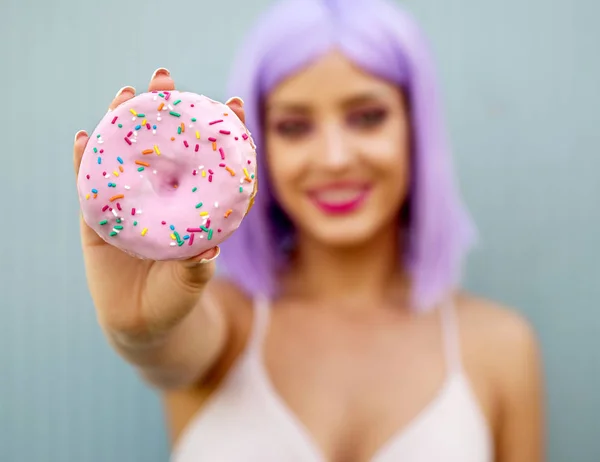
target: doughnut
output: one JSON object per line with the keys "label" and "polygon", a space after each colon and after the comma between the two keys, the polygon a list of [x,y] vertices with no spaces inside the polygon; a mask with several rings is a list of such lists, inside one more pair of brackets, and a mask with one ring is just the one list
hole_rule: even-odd
{"label": "doughnut", "polygon": [[161,91],[140,94],[107,113],[90,136],[82,157],[77,183],[80,206],[84,220],[104,241],[133,256],[156,261],[185,259],[193,257],[221,243],[237,229],[251,206],[257,190],[256,147],[247,128],[229,107],[205,96],[189,92]]}

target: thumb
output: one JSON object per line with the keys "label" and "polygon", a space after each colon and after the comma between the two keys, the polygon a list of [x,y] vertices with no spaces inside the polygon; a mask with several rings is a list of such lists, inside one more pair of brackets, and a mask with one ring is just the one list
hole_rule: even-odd
{"label": "thumb", "polygon": [[193,258],[180,262],[181,268],[180,275],[183,279],[184,283],[192,287],[197,287],[205,285],[211,278],[214,272],[214,262],[220,254],[220,247],[217,246],[204,252]]}

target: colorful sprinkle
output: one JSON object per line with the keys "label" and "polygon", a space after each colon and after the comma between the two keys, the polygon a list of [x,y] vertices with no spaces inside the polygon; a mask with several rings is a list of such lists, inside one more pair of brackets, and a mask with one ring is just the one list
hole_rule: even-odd
{"label": "colorful sprinkle", "polygon": [[221,118],[220,120],[216,120],[209,123],[209,125],[212,125],[223,122],[223,121]]}
{"label": "colorful sprinkle", "polygon": [[142,236],[145,236],[147,234],[148,230],[148,228],[144,228],[141,233]]}
{"label": "colorful sprinkle", "polygon": [[180,117],[182,115],[178,113],[173,111],[170,111],[169,114],[176,117]]}
{"label": "colorful sprinkle", "polygon": [[110,202],[114,202],[114,201],[125,197],[124,196],[123,194],[119,194],[119,195],[112,196],[109,200]]}
{"label": "colorful sprinkle", "polygon": [[140,165],[146,167],[150,167],[150,164],[147,163],[142,161],[137,160],[136,159],[135,164]]}
{"label": "colorful sprinkle", "polygon": [[115,116],[112,120],[111,124],[112,124],[114,125],[118,118],[118,116]]}
{"label": "colorful sprinkle", "polygon": [[158,156],[159,155],[161,154],[161,153],[157,145],[154,145],[154,150]]}
{"label": "colorful sprinkle", "polygon": [[121,157],[117,157],[117,161],[121,164],[123,164],[123,159]]}
{"label": "colorful sprinkle", "polygon": [[[198,203],[195,207],[197,209],[201,207],[202,207],[203,203],[202,202]],[[204,212],[202,213],[206,213],[208,212]],[[196,189],[195,187],[194,190]]]}
{"label": "colorful sprinkle", "polygon": [[109,221],[105,219],[105,220],[100,221],[99,224],[100,225],[106,225],[108,222]]}

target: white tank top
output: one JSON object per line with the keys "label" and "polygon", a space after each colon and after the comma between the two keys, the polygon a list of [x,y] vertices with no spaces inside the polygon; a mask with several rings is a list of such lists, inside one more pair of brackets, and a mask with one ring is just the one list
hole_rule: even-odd
{"label": "white tank top", "polygon": [[[270,311],[269,302],[265,299],[257,299],[251,336],[247,348],[240,356],[220,386],[185,429],[172,453],[171,462],[328,462],[308,431],[282,399],[269,379],[262,358],[262,341],[269,323]],[[493,444],[491,432],[461,365],[457,322],[452,304],[446,304],[441,308],[445,356],[448,372],[444,383],[436,396],[409,424],[405,426],[377,451],[371,462],[491,462],[493,458]]]}

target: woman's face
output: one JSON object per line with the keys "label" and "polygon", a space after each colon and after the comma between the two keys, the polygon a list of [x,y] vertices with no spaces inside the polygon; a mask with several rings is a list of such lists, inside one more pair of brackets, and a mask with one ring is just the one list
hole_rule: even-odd
{"label": "woman's face", "polygon": [[397,226],[397,216],[408,192],[410,130],[406,103],[402,92],[394,85],[365,73],[338,53],[330,53],[307,68],[284,81],[269,94],[265,102],[265,137],[270,177],[279,202],[300,232],[326,245],[345,246],[360,244],[372,238],[386,227]]}

